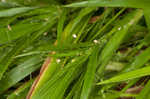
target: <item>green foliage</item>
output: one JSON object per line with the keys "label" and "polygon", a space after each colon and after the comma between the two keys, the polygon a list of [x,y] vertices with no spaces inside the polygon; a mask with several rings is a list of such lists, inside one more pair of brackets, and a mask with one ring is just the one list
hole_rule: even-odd
{"label": "green foliage", "polygon": [[[143,99],[150,98],[149,94],[150,90],[149,86],[150,84],[149,78],[150,72],[150,49],[149,45],[150,39],[150,12],[149,10],[150,0],[86,0],[88,1],[80,0],[5,0],[1,0],[0,3],[0,74],[0,99],[75,99],[115,99],[125,97],[130,98]],[[133,93],[128,90],[132,89],[142,86],[142,89],[137,89],[140,93]],[[119,86],[120,90],[116,90]],[[125,85],[122,87],[119,85]]]}
{"label": "green foliage", "polygon": [[150,69],[150,67],[146,67],[144,68],[138,69],[133,71],[122,74],[117,76],[105,81],[103,81],[99,83],[98,84],[98,85],[110,83],[114,82],[118,82],[126,80],[128,80],[140,77],[150,75],[150,71],[149,73]]}

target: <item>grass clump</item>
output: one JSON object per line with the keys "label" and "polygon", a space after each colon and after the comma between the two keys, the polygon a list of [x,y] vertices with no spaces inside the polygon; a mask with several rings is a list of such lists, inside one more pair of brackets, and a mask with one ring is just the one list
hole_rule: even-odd
{"label": "grass clump", "polygon": [[129,98],[132,99],[150,99],[149,77],[150,73],[149,61],[150,57],[150,50],[149,46],[150,38],[150,19],[149,15],[150,13],[149,9],[150,1],[146,0],[86,0],[77,0],[76,1],[70,0],[1,0],[0,5],[0,84],[0,99],[121,99]]}

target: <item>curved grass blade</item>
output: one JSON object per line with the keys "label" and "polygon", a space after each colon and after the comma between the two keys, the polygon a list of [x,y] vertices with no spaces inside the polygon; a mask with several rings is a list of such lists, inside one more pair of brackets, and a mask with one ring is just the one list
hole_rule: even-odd
{"label": "curved grass blade", "polygon": [[35,9],[35,7],[20,7],[16,8],[13,8],[5,10],[1,10],[0,13],[0,18],[3,17],[8,17],[16,15],[22,13]]}
{"label": "curved grass blade", "polygon": [[[88,56],[88,55],[86,56],[80,56],[76,58],[75,57],[75,62],[71,62],[67,65],[61,70],[60,70],[56,73],[55,74],[55,75],[42,86],[41,89],[39,89],[35,92],[34,93],[30,98],[33,99],[49,99],[51,97],[53,99],[62,99],[57,97],[62,97],[62,93],[60,96],[60,94],[61,93],[65,91],[64,89],[66,88],[64,87],[63,86],[64,86],[66,85],[61,86],[61,82],[63,85],[64,83],[63,81],[66,79],[68,79],[69,82],[71,79],[71,82],[73,77],[81,73],[76,73],[78,74],[74,75],[71,74],[74,72],[78,71],[79,66],[85,62],[87,60]],[[59,88],[63,91],[59,93],[59,91],[58,92],[54,90],[57,89],[59,90]],[[70,75],[72,75],[72,77],[70,79]],[[55,95],[53,95],[54,93],[55,92]],[[61,87],[63,88],[61,89]]]}
{"label": "curved grass blade", "polygon": [[[83,78],[84,75],[83,75],[81,76],[80,77],[78,81],[73,87],[72,89],[67,96],[66,99],[71,99],[71,98],[76,96],[77,93],[78,95],[79,91],[81,91],[82,86]],[[77,96],[79,97],[81,96],[79,95]],[[74,97],[73,99],[75,99]]]}
{"label": "curved grass blade", "polygon": [[24,78],[28,75],[32,73],[33,71],[37,70],[40,66],[39,62],[40,63],[42,61],[40,57],[33,57],[29,59],[25,61],[25,62],[14,68],[5,75],[0,81],[0,93],[4,92],[6,90],[17,83],[18,82]]}
{"label": "curved grass blade", "polygon": [[19,4],[7,2],[0,2],[0,8],[10,8],[20,6]]}
{"label": "curved grass blade", "polygon": [[104,31],[116,18],[127,8],[124,8],[118,12],[111,20],[108,20],[110,21],[106,23],[95,35],[91,38],[92,40],[98,36],[98,35],[102,33],[102,31]]}
{"label": "curved grass blade", "polygon": [[99,51],[99,47],[98,47],[94,49],[92,54],[89,58],[89,60],[86,72],[84,78],[84,80],[82,90],[80,99],[88,99],[90,93],[93,83],[94,79],[97,66],[97,56]]}
{"label": "curved grass blade", "polygon": [[22,85],[12,93],[6,98],[8,99],[21,99],[25,97],[26,97],[28,91],[34,80],[35,79],[32,79]]}
{"label": "curved grass blade", "polygon": [[92,0],[90,1],[84,1],[70,4],[65,6],[66,7],[122,7],[137,8],[143,8],[144,10],[145,15],[147,23],[147,24],[150,30],[150,25],[149,25],[150,23],[150,19],[149,17],[150,13],[149,15],[150,11],[149,13],[150,6],[149,8],[150,2],[149,0]]}
{"label": "curved grass blade", "polygon": [[66,7],[122,7],[137,8],[144,8],[149,7],[150,3],[150,1],[148,0],[93,0],[89,1],[84,1],[70,4],[65,6]]}
{"label": "curved grass blade", "polygon": [[59,22],[58,20],[57,33],[57,39],[58,45],[62,43],[61,42],[60,43],[62,34],[64,28],[64,24],[67,16],[67,10],[64,8],[63,7],[62,14],[60,17]]}
{"label": "curved grass blade", "polygon": [[70,39],[72,39],[74,38],[71,38],[74,30],[75,28],[75,26],[76,28],[78,24],[79,25],[82,19],[87,15],[93,11],[97,9],[95,7],[87,8],[89,7],[85,8],[80,11],[78,16],[68,24],[64,30],[63,34],[61,38],[61,42],[65,44],[66,42],[66,45],[69,41],[71,44]]}
{"label": "curved grass blade", "polygon": [[40,31],[35,34],[34,34],[30,37],[28,37],[28,39],[24,38],[21,39],[23,40],[17,41],[17,42],[15,46],[14,47],[11,52],[10,52],[2,59],[0,59],[0,72],[1,70],[0,75],[0,79],[2,77],[4,73],[8,68],[10,64],[11,64],[14,59],[15,56],[26,47],[27,47],[28,43],[28,41],[30,38],[30,43],[32,43],[34,41],[41,35],[46,31],[53,26],[53,24],[57,23],[56,22],[56,18],[55,18],[49,22],[51,22],[52,23],[48,23],[43,26],[39,26],[42,27],[46,27],[42,29],[41,28],[38,29],[41,29]]}
{"label": "curved grass blade", "polygon": [[11,42],[11,41],[16,39],[27,34],[33,33],[33,32],[37,31],[37,29],[41,27],[40,24],[18,24],[16,25],[11,27],[11,30],[8,30],[8,28],[4,28],[0,30],[0,44],[7,43],[7,42]]}
{"label": "curved grass blade", "polygon": [[97,85],[99,85],[111,83],[124,81],[133,79],[138,78],[145,76],[146,76],[150,75],[150,67],[148,67],[150,66],[139,69],[129,72],[122,74],[119,75],[111,78],[107,80],[105,80],[101,82],[97,83]]}
{"label": "curved grass blade", "polygon": [[111,58],[113,54],[117,49],[121,43],[122,43],[124,38],[127,34],[129,32],[127,32],[130,27],[138,21],[139,21],[139,20],[143,15],[143,11],[141,10],[137,10],[130,12],[121,22],[120,26],[115,27],[118,29],[118,30],[108,42],[104,48],[100,56],[100,64],[101,64],[99,69],[98,72],[100,74],[102,74],[104,69],[108,62]]}
{"label": "curved grass blade", "polygon": [[138,95],[136,98],[137,99],[147,99],[147,97],[149,94],[150,90],[149,85],[150,87],[150,79],[142,90]]}
{"label": "curved grass blade", "polygon": [[[41,70],[40,76],[39,76],[38,80],[34,81],[36,82],[36,84],[32,86],[35,86],[33,90],[32,88],[31,91],[30,91],[28,96],[27,99],[32,99],[32,97],[35,93],[39,91],[43,84],[53,76],[53,74],[55,74],[56,69],[60,68],[60,64],[59,64],[56,62],[57,58],[53,57],[48,57],[48,59],[44,62],[47,64],[44,64],[42,69]],[[72,43],[71,42],[67,42],[67,40],[65,39],[71,38],[69,37],[73,35],[71,35],[72,33],[72,32],[77,25],[78,25],[82,18],[94,10],[96,9],[94,8],[86,8],[82,10],[81,9],[79,16],[77,16],[74,20],[69,23],[62,33],[63,34],[61,38],[61,42],[62,46],[64,44]],[[57,45],[57,41],[56,40],[55,45]],[[68,43],[64,43],[64,41],[66,42]],[[54,53],[55,55],[55,52]]]}
{"label": "curved grass blade", "polygon": [[150,9],[149,11],[150,7],[148,8],[144,8],[144,14],[147,24],[149,30],[150,32]]}
{"label": "curved grass blade", "polygon": [[[122,72],[126,72],[137,69],[144,65],[150,58],[150,47],[148,48],[142,52],[142,53],[135,57],[135,59],[130,65],[125,68]],[[129,66],[130,66],[130,67],[129,68]]]}

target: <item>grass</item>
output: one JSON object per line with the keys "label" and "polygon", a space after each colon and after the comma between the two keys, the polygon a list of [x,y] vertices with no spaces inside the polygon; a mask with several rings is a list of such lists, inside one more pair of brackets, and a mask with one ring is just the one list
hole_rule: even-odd
{"label": "grass", "polygon": [[148,0],[74,0],[19,0],[1,0],[0,3],[0,74],[0,99],[121,99],[127,98],[132,99],[150,99],[149,91],[150,93],[150,66],[150,49],[149,45],[150,39],[150,13],[149,9],[150,1]]}

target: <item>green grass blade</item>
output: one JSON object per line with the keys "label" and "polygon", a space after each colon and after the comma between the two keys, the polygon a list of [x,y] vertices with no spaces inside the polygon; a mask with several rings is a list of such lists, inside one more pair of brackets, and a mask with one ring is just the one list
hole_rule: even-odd
{"label": "green grass blade", "polygon": [[[77,1],[69,0],[1,0],[0,5],[0,80],[0,99],[24,99],[22,98],[31,99],[108,99],[114,99],[118,98],[131,97],[139,99],[145,98],[149,99],[150,95],[148,94],[150,91],[149,85],[150,65],[149,58],[150,60],[150,49],[149,45],[150,39],[150,20],[150,12],[149,10],[150,0],[75,0]],[[142,90],[139,94],[127,93],[129,89],[133,89],[140,86]],[[31,77],[36,78],[30,89],[29,88],[33,80]],[[95,85],[98,81],[100,86]],[[45,60],[44,64],[42,65],[43,60]],[[42,66],[41,70],[38,69]]]}
{"label": "green grass blade", "polygon": [[[68,79],[67,81],[69,82],[71,80],[72,81],[72,78],[75,78],[73,76],[76,76],[76,75],[72,75],[72,73],[78,71],[77,68],[79,68],[80,65],[83,64],[83,62],[85,62],[87,60],[88,57],[87,56],[82,56],[75,58],[75,62],[70,62],[68,65],[66,65],[66,67],[65,67],[62,70],[60,70],[49,80],[42,86],[41,89],[36,90],[36,92],[34,92],[34,94],[32,95],[31,99],[49,99],[51,97],[52,99],[55,99],[57,97],[58,98],[58,97],[62,97],[62,94],[61,95],[59,95],[61,93],[61,91],[59,91],[59,90],[63,90],[62,92],[64,92],[65,90],[62,89],[65,89],[65,87],[62,87],[65,86],[65,85],[62,86],[62,84],[65,84],[66,83],[67,84],[67,82],[63,80]],[[72,75],[72,77],[70,78],[70,75]],[[58,90],[58,92],[55,89],[57,89]],[[60,65],[59,63],[58,65]],[[66,85],[67,87],[68,85]],[[56,93],[54,94],[54,92]],[[70,72],[68,73],[68,72]],[[61,89],[61,88],[63,88]],[[52,93],[50,94],[50,93]],[[78,74],[78,73],[77,74]],[[69,79],[68,78],[69,78]],[[65,82],[65,83],[64,83]],[[60,88],[60,89],[59,89]],[[58,94],[59,93],[59,94]],[[53,98],[52,98],[53,97]]]}
{"label": "green grass blade", "polygon": [[[65,39],[70,39],[70,35],[72,38],[72,32],[77,25],[79,25],[80,22],[83,17],[90,13],[94,10],[96,9],[94,8],[86,8],[82,10],[81,11],[79,15],[80,16],[77,16],[74,20],[70,22],[62,33],[61,42],[62,46],[64,44],[72,43],[70,42],[69,42]],[[33,94],[34,97],[34,94],[40,90],[40,86],[41,88],[43,84],[44,83],[48,80],[55,74],[56,70],[56,69],[60,68],[60,64],[59,64],[56,62],[57,58],[53,57],[52,56],[51,61],[47,67],[45,69],[43,73],[43,75],[41,75],[40,80],[37,84],[36,87],[31,96],[31,98]],[[63,42],[68,42],[66,43]],[[73,22],[75,23],[72,23]]]}
{"label": "green grass blade", "polygon": [[148,0],[141,0],[143,1],[139,0],[93,0],[89,1],[85,1],[71,4],[64,6],[67,7],[123,7],[138,8],[142,8],[149,7],[150,1]]}
{"label": "green grass blade", "polygon": [[150,32],[150,9],[149,11],[150,7],[148,8],[145,8],[144,10],[144,14],[147,24],[149,30]]}
{"label": "green grass blade", "polygon": [[[1,59],[0,60],[0,79],[1,79],[4,73],[8,68],[12,61],[14,60],[13,57],[19,53],[24,47],[26,45],[21,44],[24,43],[20,41],[15,43],[17,44],[17,45],[13,47],[11,51],[5,55],[6,56]],[[24,40],[24,39],[23,38],[23,40]]]}
{"label": "green grass blade", "polygon": [[63,8],[61,17],[60,18],[58,22],[57,31],[57,39],[58,45],[62,43],[59,41],[61,41],[62,33],[64,28],[64,24],[67,16],[67,10]]}
{"label": "green grass blade", "polygon": [[143,1],[139,0],[90,0],[92,1],[87,1],[79,2],[67,5],[64,7],[122,7],[137,8],[143,8],[145,13],[145,15],[149,29],[150,27],[150,23],[149,19],[150,21],[149,15],[150,11],[149,13],[150,6],[149,8],[150,2],[149,0],[141,0]]}
{"label": "green grass blade", "polygon": [[[70,98],[76,95],[74,94],[77,94],[79,90],[80,90],[82,86],[83,78],[84,75],[81,75],[83,76],[79,76],[81,77],[79,78],[77,83],[73,86],[72,90],[71,90],[66,98],[67,99],[72,99]],[[77,96],[80,97],[80,95]]]}
{"label": "green grass blade", "polygon": [[0,2],[0,8],[10,8],[19,6],[19,5],[15,3],[5,2]]}
{"label": "green grass blade", "polygon": [[143,67],[145,68],[138,69],[133,71],[118,75],[107,80],[105,80],[101,82],[97,83],[99,85],[111,83],[124,81],[133,79],[141,77],[150,75],[150,67]]}
{"label": "green grass blade", "polygon": [[146,99],[149,94],[150,90],[149,85],[150,87],[150,80],[149,80],[140,93],[141,94],[137,94],[139,95],[135,98],[138,99]]}
{"label": "green grass blade", "polygon": [[[14,26],[11,27],[12,30],[8,30],[8,28],[4,28],[0,30],[0,44],[7,43],[7,42],[11,42],[11,41],[23,36],[27,34],[33,33],[34,32],[38,30],[38,28],[42,27],[39,25],[41,24],[28,24],[30,23],[26,24],[25,23],[23,24],[18,24]],[[25,28],[27,29],[24,29]],[[20,32],[21,31],[23,32]]]}
{"label": "green grass blade", "polygon": [[20,99],[26,97],[27,92],[28,92],[30,87],[32,84],[34,79],[32,79],[22,85],[12,93],[6,98],[9,99]]}
{"label": "green grass blade", "polygon": [[[70,22],[66,27],[64,30],[63,34],[61,38],[61,42],[68,44],[66,43],[70,42],[71,44],[71,42],[67,40],[70,39],[68,40],[73,39],[72,37],[71,39],[74,29],[75,31],[75,26],[76,28],[78,24],[79,25],[82,19],[87,15],[93,11],[97,9],[95,7],[91,7],[89,8],[85,8],[80,11],[77,17]],[[65,39],[65,43],[64,41]]]}
{"label": "green grass blade", "polygon": [[40,63],[41,62],[40,59],[41,61],[40,57],[33,57],[29,59],[25,61],[25,62],[14,68],[5,75],[0,81],[0,93],[1,93],[9,88],[24,78],[30,74],[34,71],[38,69],[40,66],[39,62]]}
{"label": "green grass blade", "polygon": [[0,11],[0,17],[8,17],[16,15],[22,13],[35,9],[35,7],[20,7],[18,8],[13,8],[6,10],[4,10]]}
{"label": "green grass blade", "polygon": [[81,94],[81,98],[79,99],[88,99],[90,93],[93,83],[94,79],[97,66],[97,56],[99,51],[98,50],[100,49],[96,48],[93,50],[93,54],[90,56],[89,61],[86,72],[84,78],[84,80]]}
{"label": "green grass blade", "polygon": [[123,72],[127,72],[132,70],[140,68],[142,66],[147,62],[148,62],[148,61],[150,58],[149,54],[150,56],[150,47],[148,48],[142,52],[142,53],[135,57],[135,60],[128,66],[126,66],[128,67],[124,69]]}
{"label": "green grass blade", "polygon": [[117,17],[126,9],[124,8],[118,12],[110,21],[106,23],[107,24],[103,26],[92,38],[92,40],[105,30]]}
{"label": "green grass blade", "polygon": [[121,25],[116,27],[118,28],[116,29],[119,29],[108,42],[104,48],[100,56],[100,59],[101,65],[98,71],[98,72],[100,75],[103,71],[106,65],[112,56],[115,51],[116,51],[119,46],[123,41],[124,37],[126,36],[128,32],[127,32],[130,27],[138,21],[139,21],[139,20],[143,15],[143,11],[141,10],[136,10],[132,12],[121,21]]}

